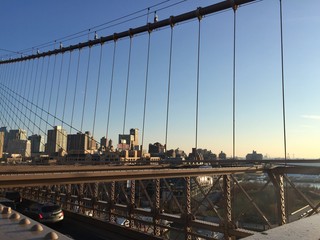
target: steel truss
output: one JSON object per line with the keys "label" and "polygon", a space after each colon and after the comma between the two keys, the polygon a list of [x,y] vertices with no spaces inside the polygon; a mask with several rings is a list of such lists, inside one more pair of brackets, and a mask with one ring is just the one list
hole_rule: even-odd
{"label": "steel truss", "polygon": [[[263,175],[260,169],[246,174],[242,172],[223,173],[209,173],[196,176],[172,177],[163,177],[148,179],[139,179],[112,181],[85,182],[85,178],[82,183],[72,183],[25,187],[17,188],[25,198],[39,202],[55,201],[61,204],[66,210],[98,219],[106,220],[114,224],[119,224],[126,228],[140,231],[155,237],[160,237],[164,239],[195,239],[199,237],[206,239],[216,239],[222,236],[226,239],[245,237],[254,234],[253,230],[262,231],[288,222],[288,207],[287,190],[295,193],[307,207],[302,208],[306,214],[302,214],[303,210],[291,209],[290,212],[297,212],[301,215],[307,216],[319,211],[320,197],[316,202],[303,192],[286,173],[290,172],[290,168],[274,168],[265,170]],[[266,210],[264,205],[270,204],[261,202],[256,195],[264,196],[270,188],[274,192],[275,206],[273,210],[275,216],[271,216]],[[255,182],[251,187],[248,178],[254,176],[259,177],[264,176],[266,180],[262,183]],[[254,229],[245,217],[250,212],[258,228]],[[291,168],[294,173],[298,168]],[[310,172],[315,173],[314,167]]]}

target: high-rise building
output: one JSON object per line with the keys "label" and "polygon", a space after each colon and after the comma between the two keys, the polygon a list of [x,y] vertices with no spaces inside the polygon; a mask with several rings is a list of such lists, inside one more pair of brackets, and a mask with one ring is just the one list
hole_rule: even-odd
{"label": "high-rise building", "polygon": [[119,134],[119,142],[118,148],[121,148],[125,150],[139,150],[138,132],[140,130],[136,129],[130,129],[130,134]]}
{"label": "high-rise building", "polygon": [[153,144],[149,144],[149,151],[148,151],[151,155],[152,156],[158,156],[165,153],[165,146],[164,146],[158,142],[157,142]]}
{"label": "high-rise building", "polygon": [[8,132],[6,127],[1,127],[0,129],[0,133],[1,131],[4,135],[4,139],[2,143],[3,145],[3,151],[5,152],[7,148],[8,140],[7,141],[8,136]]}
{"label": "high-rise building", "polygon": [[15,139],[11,139],[8,144],[8,147],[7,152],[12,155],[13,154],[20,154],[22,158],[23,157],[31,157],[31,142],[28,140]]}
{"label": "high-rise building", "polygon": [[44,138],[40,135],[34,134],[36,135],[29,136],[28,139],[29,140],[31,141],[31,153],[37,153],[44,152],[44,148],[45,144],[44,142]]}
{"label": "high-rise building", "polygon": [[83,154],[92,153],[95,149],[96,151],[96,142],[90,134],[88,131],[84,133],[70,134],[68,135],[67,146],[67,150],[68,154]]}
{"label": "high-rise building", "polygon": [[67,147],[67,134],[65,130],[60,126],[55,126],[54,129],[50,130],[48,130],[47,139],[46,149],[46,153],[52,156],[57,156],[60,151],[66,151]]}
{"label": "high-rise building", "polygon": [[8,136],[8,141],[15,139],[22,140],[27,140],[27,134],[26,130],[20,129],[20,128],[18,129],[13,129],[9,131]]}
{"label": "high-rise building", "polygon": [[69,134],[67,137],[67,150],[68,154],[83,154],[87,153],[88,147],[88,134],[78,133],[76,134]]}
{"label": "high-rise building", "polygon": [[5,133],[4,132],[0,132],[0,160],[3,156],[3,151],[4,143],[4,139]]}

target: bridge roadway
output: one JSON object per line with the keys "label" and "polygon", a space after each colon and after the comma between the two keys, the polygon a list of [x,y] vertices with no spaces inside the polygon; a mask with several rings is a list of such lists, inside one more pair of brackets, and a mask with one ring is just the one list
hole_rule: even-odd
{"label": "bridge roadway", "polygon": [[[320,174],[320,168],[312,166],[283,166],[283,161],[274,166],[273,161],[264,162],[266,164],[254,164],[251,162],[242,161],[241,166],[238,161],[219,161],[227,164],[231,166],[220,167],[220,166],[209,168],[199,168],[199,165],[170,166],[166,164],[162,165],[125,166],[112,166],[104,165],[96,166],[74,165],[15,165],[5,165],[0,168],[0,187],[3,188],[33,186],[59,184],[67,184],[103,182],[118,181],[135,180],[154,179],[165,178],[192,177],[204,175],[218,175],[231,174],[254,173],[273,171],[284,173],[311,174]],[[310,161],[301,160],[295,162],[300,164],[306,162],[310,163]],[[312,161],[317,164],[320,160]]]}
{"label": "bridge roadway", "polygon": [[105,182],[115,181],[138,180],[161,178],[173,178],[189,176],[212,175],[235,174],[255,172],[261,172],[266,169],[260,165],[255,166],[233,167],[211,168],[146,168],[142,169],[136,168],[132,168],[132,166],[115,169],[107,169],[103,167],[91,166],[49,166],[45,167],[41,166],[25,166],[16,168],[14,167],[6,167],[2,169],[1,168],[0,183],[1,188],[34,186],[58,184],[84,183]]}

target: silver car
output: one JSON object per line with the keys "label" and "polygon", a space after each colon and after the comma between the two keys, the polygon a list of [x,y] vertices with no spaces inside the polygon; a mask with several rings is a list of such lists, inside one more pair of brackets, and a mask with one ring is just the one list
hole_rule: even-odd
{"label": "silver car", "polygon": [[59,205],[54,203],[46,203],[44,204],[34,204],[30,206],[31,207],[26,210],[26,213],[36,220],[36,221],[44,223],[54,223],[62,221],[64,219],[64,215],[63,211]]}

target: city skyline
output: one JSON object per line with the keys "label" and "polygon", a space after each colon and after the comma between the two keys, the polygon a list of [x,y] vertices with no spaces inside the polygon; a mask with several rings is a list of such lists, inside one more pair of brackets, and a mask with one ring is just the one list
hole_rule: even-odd
{"label": "city skyline", "polygon": [[[240,7],[237,12],[236,72],[236,156],[244,156],[253,150],[271,157],[284,157],[281,87],[280,33],[279,20],[279,1],[263,1],[247,6]],[[320,111],[317,105],[320,101],[318,93],[320,73],[318,66],[320,49],[319,43],[320,35],[318,28],[320,20],[317,10],[320,5],[318,1],[300,2],[302,1],[283,1],[285,95],[287,146],[287,154],[300,158],[320,158]],[[198,147],[209,149],[217,153],[223,150],[228,156],[232,156],[232,95],[233,11],[228,11],[206,17],[201,22],[199,125]],[[28,4],[18,1],[2,2],[2,12],[0,19],[3,24],[3,36],[0,41],[1,48],[14,51],[18,51],[74,33],[148,7],[152,4],[141,1],[108,2],[98,1],[94,4],[69,2],[58,2],[54,5],[32,1]],[[195,137],[195,121],[197,58],[197,41],[198,21],[174,26],[170,101],[168,129],[168,149],[181,148],[188,152],[194,147]],[[127,131],[133,126],[142,130],[143,116],[144,82],[146,77],[146,66],[148,35],[133,36],[126,126],[123,130],[124,117],[125,87],[127,79],[129,40],[125,39],[118,42],[116,56],[114,80],[108,139],[117,140],[117,135]],[[89,130],[99,139],[106,135],[113,48],[113,43],[103,44],[103,56],[96,121],[93,124],[95,94],[97,86],[100,46],[92,48],[89,72],[89,84],[85,90],[89,49],[81,50],[81,67],[74,114],[73,126],[80,131]],[[166,112],[170,38],[170,27],[162,30],[151,33],[151,44],[145,132],[144,133],[144,149],[148,149],[148,143],[165,142]],[[40,85],[38,105],[42,105],[41,99],[44,97],[43,108],[69,123],[71,119],[72,104],[68,105],[63,116],[64,93],[67,93],[67,102],[72,103],[75,84],[78,50],[71,53],[72,60],[69,87],[66,86],[69,53],[64,54],[60,94],[58,90],[59,71],[63,56],[57,56],[57,68],[53,69],[53,57],[35,64],[49,64],[48,85],[54,77],[51,106],[49,108],[49,90],[43,92],[44,84]],[[220,1],[205,1],[195,2],[187,1],[178,7],[156,11],[160,20],[167,17],[196,9],[199,5],[206,6]],[[147,19],[145,17],[99,32],[98,36],[110,34],[145,24]],[[76,41],[83,41],[94,38],[94,30]],[[36,126],[30,124],[30,128],[36,130],[33,134],[41,132],[37,127],[41,121],[36,119]],[[58,120],[48,115],[49,124],[57,123],[61,125]],[[22,88],[16,88],[17,93],[28,98]],[[85,110],[82,114],[85,91],[87,91]],[[153,21],[153,11],[158,7],[153,7],[148,21]],[[67,41],[62,44],[67,47],[73,41]],[[0,124],[4,125],[6,119],[1,119]],[[0,55],[4,56],[7,52],[0,51]],[[65,129],[70,134],[69,127],[65,125]],[[1,78],[1,83],[8,84],[5,80]],[[35,103],[36,97],[29,96]],[[153,1],[153,5],[162,1]],[[6,19],[12,19],[8,25]],[[59,19],[55,16],[59,11]],[[23,70],[23,65],[17,66]],[[17,128],[12,121],[12,127]],[[84,113],[83,125],[81,120]],[[10,88],[15,86],[12,82]]]}

